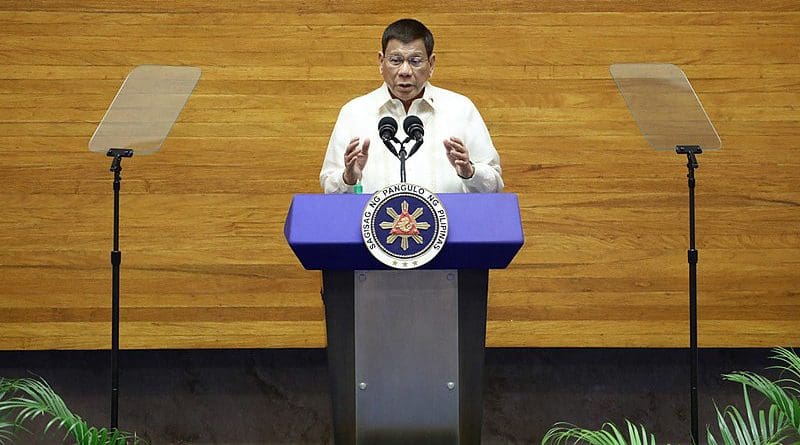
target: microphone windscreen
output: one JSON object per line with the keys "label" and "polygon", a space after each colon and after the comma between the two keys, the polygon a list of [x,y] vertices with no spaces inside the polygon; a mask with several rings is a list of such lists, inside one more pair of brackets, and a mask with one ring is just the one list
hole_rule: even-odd
{"label": "microphone windscreen", "polygon": [[380,137],[384,140],[388,140],[392,139],[395,135],[398,129],[398,123],[394,118],[390,116],[385,117],[381,118],[378,124],[378,130]]}
{"label": "microphone windscreen", "polygon": [[403,125],[404,130],[406,134],[416,139],[421,139],[424,134],[423,124],[419,117],[412,115],[410,115],[405,118]]}

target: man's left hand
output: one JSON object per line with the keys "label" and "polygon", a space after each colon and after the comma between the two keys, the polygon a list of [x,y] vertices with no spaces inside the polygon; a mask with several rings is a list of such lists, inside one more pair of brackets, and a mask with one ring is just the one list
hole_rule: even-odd
{"label": "man's left hand", "polygon": [[473,164],[470,161],[469,152],[461,139],[454,137],[442,141],[446,150],[448,159],[455,169],[459,176],[466,179],[470,178],[474,175],[475,171]]}

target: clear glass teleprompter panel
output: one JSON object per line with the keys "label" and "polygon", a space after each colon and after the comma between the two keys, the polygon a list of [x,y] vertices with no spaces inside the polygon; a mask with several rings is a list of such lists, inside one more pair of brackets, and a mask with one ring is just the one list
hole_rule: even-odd
{"label": "clear glass teleprompter panel", "polygon": [[642,134],[653,148],[659,150],[673,150],[680,145],[696,145],[704,149],[719,149],[721,145],[720,138],[683,71],[673,64],[615,64],[610,66],[610,72],[626,102],[629,109]]}
{"label": "clear glass teleprompter panel", "polygon": [[201,73],[200,68],[192,67],[153,65],[142,65],[135,68],[130,72],[89,142],[89,151],[106,153],[110,148],[131,149],[137,154],[149,154],[159,150],[198,81]]}

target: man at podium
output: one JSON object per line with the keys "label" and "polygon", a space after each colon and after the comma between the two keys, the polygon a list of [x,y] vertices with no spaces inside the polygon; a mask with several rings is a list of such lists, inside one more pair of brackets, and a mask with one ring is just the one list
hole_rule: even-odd
{"label": "man at podium", "polygon": [[[415,19],[401,19],[389,25],[382,35],[382,50],[378,53],[379,69],[385,83],[377,89],[352,100],[342,107],[330,139],[320,175],[320,183],[325,193],[353,193],[357,183],[364,193],[372,193],[389,185],[400,182],[399,159],[383,144],[379,134],[378,123],[388,116],[401,123],[409,116],[417,116],[421,121],[424,132],[424,142],[406,161],[406,180],[438,193],[479,192],[501,192],[504,186],[498,154],[492,142],[487,128],[475,105],[466,97],[451,91],[433,86],[429,82],[435,66],[434,41],[432,33],[425,25]],[[398,137],[405,132],[401,125],[396,125]]]}

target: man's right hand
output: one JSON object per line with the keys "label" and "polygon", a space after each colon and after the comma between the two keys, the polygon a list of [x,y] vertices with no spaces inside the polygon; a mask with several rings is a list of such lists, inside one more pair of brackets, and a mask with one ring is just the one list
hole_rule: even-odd
{"label": "man's right hand", "polygon": [[359,143],[360,139],[357,137],[351,140],[346,149],[344,156],[344,160],[345,168],[343,174],[343,179],[346,185],[354,185],[361,179],[363,170],[368,159],[368,152],[370,143],[370,139],[365,139],[359,149]]}

